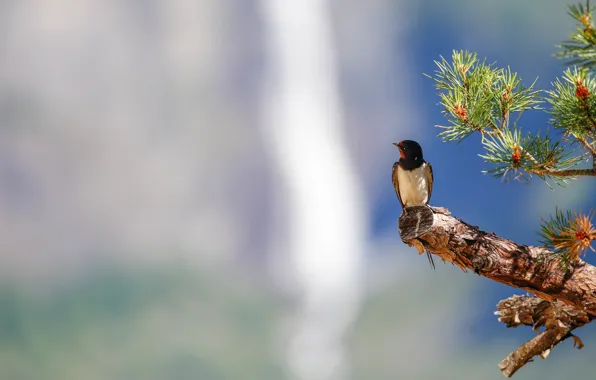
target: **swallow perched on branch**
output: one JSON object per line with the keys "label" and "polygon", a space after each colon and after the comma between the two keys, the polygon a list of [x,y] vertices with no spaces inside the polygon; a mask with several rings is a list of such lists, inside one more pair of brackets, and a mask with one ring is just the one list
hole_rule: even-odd
{"label": "swallow perched on branch", "polygon": [[[393,184],[398,198],[404,210],[408,207],[412,206],[427,205],[431,197],[433,185],[433,174],[431,165],[424,160],[421,146],[416,141],[410,140],[404,140],[398,143],[393,143],[398,147],[400,154],[400,160],[393,165],[392,178]],[[434,262],[430,253],[427,251],[428,258],[432,267],[435,268]]]}

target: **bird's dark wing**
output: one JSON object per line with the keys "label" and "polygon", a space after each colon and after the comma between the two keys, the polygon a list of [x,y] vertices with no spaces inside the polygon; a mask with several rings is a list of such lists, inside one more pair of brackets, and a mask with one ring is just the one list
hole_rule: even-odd
{"label": "bird's dark wing", "polygon": [[[430,163],[426,162],[426,167],[425,173],[428,185],[428,196],[427,203],[429,202],[432,194],[433,184],[433,180],[434,182],[432,167]],[[432,257],[432,255],[428,250],[426,251],[429,262],[433,269],[436,269],[434,261]]]}
{"label": "bird's dark wing", "polygon": [[428,202],[429,204],[432,193],[433,185],[433,174],[432,167],[430,163],[426,162],[425,173],[428,185],[428,195],[427,204]]}
{"label": "bird's dark wing", "polygon": [[403,202],[401,198],[399,189],[398,172],[399,163],[395,162],[393,166],[392,173],[392,182],[398,198],[403,209],[404,205]]}
{"label": "bird's dark wing", "polygon": [[428,259],[430,264],[434,271],[435,270],[436,270],[435,264],[431,254],[430,251],[427,250],[426,252],[427,256]]}

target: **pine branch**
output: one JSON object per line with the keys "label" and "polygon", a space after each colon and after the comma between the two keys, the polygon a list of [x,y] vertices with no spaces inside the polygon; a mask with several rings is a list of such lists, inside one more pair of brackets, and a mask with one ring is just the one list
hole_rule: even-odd
{"label": "pine branch", "polygon": [[494,128],[493,135],[484,138],[482,142],[487,152],[481,156],[485,161],[497,165],[483,173],[507,180],[513,175],[515,179],[522,179],[529,183],[533,174],[548,182],[550,180],[560,185],[566,184],[568,177],[574,177],[580,175],[596,175],[596,167],[592,170],[593,174],[587,169],[569,169],[579,163],[580,157],[570,157],[570,153],[557,142],[553,143],[547,133],[543,138],[539,134],[522,138],[521,131],[515,128],[513,130],[507,129],[502,130]]}
{"label": "pine branch", "polygon": [[591,243],[596,240],[596,230],[593,226],[592,221],[594,213],[585,214],[581,212],[573,215],[570,211],[564,212],[557,208],[554,217],[552,215],[549,220],[542,220],[541,231],[539,235],[541,239],[540,243],[553,253],[553,258],[559,261],[563,270],[567,270],[569,264],[575,261],[589,250],[596,252]]}
{"label": "pine branch", "polygon": [[596,176],[596,169],[568,169],[564,170],[533,170],[534,173],[540,176],[547,176],[563,178],[566,177],[592,176]]}
{"label": "pine branch", "polygon": [[[435,62],[438,68],[432,77],[439,92],[444,114],[449,122],[438,135],[445,141],[461,141],[476,132],[481,134],[486,153],[479,156],[495,166],[483,172],[507,180],[512,178],[529,182],[534,175],[542,179],[550,186],[550,182],[564,186],[571,179],[580,176],[596,176],[596,82],[585,69],[567,69],[562,78],[553,82],[553,89],[545,92],[547,98],[540,98],[541,91],[534,89],[535,82],[528,87],[522,86],[520,78],[510,68],[501,69],[477,60],[476,54],[464,51],[453,51],[451,63],[442,57],[440,61]],[[551,139],[548,134],[523,135],[516,122],[512,128],[509,124],[513,114],[521,115],[526,110],[541,110],[543,100],[551,104],[550,112],[552,125],[563,132],[563,137],[570,136],[576,140],[569,146]],[[576,168],[585,155],[576,156],[571,148],[576,141],[592,155],[592,168]]]}
{"label": "pine branch", "polygon": [[569,265],[568,271],[563,271],[556,260],[552,260],[552,252],[544,248],[520,245],[491,233],[487,233],[456,218],[437,211],[433,212],[426,206],[414,206],[406,209],[399,219],[400,234],[406,243],[416,240],[420,241],[423,247],[444,260],[455,264],[465,271],[469,269],[481,275],[498,282],[532,292],[543,299],[551,301],[555,299],[576,307],[583,308],[591,315],[596,316],[596,267],[586,263],[579,259]]}
{"label": "pine branch", "polygon": [[[589,71],[596,69],[596,30],[593,25],[593,10],[588,2],[569,7],[569,13],[579,24],[577,31],[563,44],[557,56],[571,59],[569,64],[578,66],[566,70],[561,78],[554,81],[551,90],[534,90],[535,82],[525,88],[515,72],[478,61],[476,54],[464,51],[454,51],[450,62],[442,57],[433,76],[426,75],[434,80],[448,125],[442,126],[439,135],[444,141],[460,141],[479,132],[485,153],[480,156],[492,166],[484,172],[507,181],[511,178],[528,182],[536,175],[549,184],[565,185],[570,179],[582,176],[596,176],[596,82]],[[501,362],[499,366],[505,376],[510,377],[536,355],[546,358],[554,346],[571,337],[580,349],[584,344],[570,332],[596,318],[596,268],[579,259],[596,242],[596,231],[591,224],[592,214],[574,214],[557,211],[555,217],[542,223],[542,247],[524,246],[483,231],[449,215],[448,211],[426,206],[406,208],[398,221],[403,242],[416,247],[419,253],[427,251],[459,267],[465,272],[469,269],[494,281],[534,293],[538,297],[513,297],[498,303],[499,320],[511,327],[527,325],[534,329],[547,328],[543,332],[520,347]],[[561,135],[552,140],[548,133],[524,134],[518,124],[521,113],[531,110],[542,110],[542,104],[549,104],[550,123]],[[591,156],[591,167],[577,167],[585,158]],[[511,123],[514,113],[518,117]]]}
{"label": "pine branch", "polygon": [[[565,304],[559,301],[549,302],[534,296],[513,296],[499,302],[495,314],[499,316],[499,321],[505,323],[507,327],[512,328],[523,326],[529,326],[538,332],[538,336],[524,344],[515,351],[502,360],[499,366],[504,376],[510,377],[523,366],[529,362],[534,356],[539,355],[544,359],[549,355],[552,348],[556,345],[571,337],[574,339],[574,345],[579,349],[583,348],[583,341],[571,333],[575,329],[581,327],[593,319],[582,310]],[[547,328],[544,332],[540,332],[541,327]]]}
{"label": "pine branch", "polygon": [[534,356],[541,355],[543,359],[546,359],[550,353],[551,348],[567,338],[570,334],[571,328],[567,327],[559,327],[557,326],[545,331],[521,346],[515,351],[509,355],[499,363],[499,368],[505,377],[510,377],[522,367],[530,361]]}
{"label": "pine branch", "polygon": [[545,332],[523,346],[502,363],[504,373],[511,375],[529,361],[532,356],[544,353],[546,349],[569,337],[572,329],[580,326],[571,324],[561,314],[567,310],[574,310],[571,314],[582,315],[577,321],[596,319],[596,267],[586,263],[580,259],[570,262],[567,271],[560,267],[559,261],[553,258],[553,252],[541,247],[525,246],[484,231],[452,216],[445,209],[423,206],[407,207],[399,218],[400,235],[405,243],[417,247],[419,252],[426,250],[444,260],[458,266],[465,272],[469,270],[494,281],[531,292],[541,299],[560,307],[560,312],[552,314],[558,318],[545,319],[544,326],[548,327]]}
{"label": "pine branch", "polygon": [[569,64],[589,68],[593,68],[596,64],[596,32],[593,23],[593,12],[594,8],[590,7],[589,0],[584,4],[570,5],[568,14],[579,23],[575,33],[571,34],[570,39],[557,46],[562,50],[556,53],[557,58],[570,59]]}
{"label": "pine branch", "polygon": [[596,142],[593,138],[592,142],[588,142],[586,138],[580,137],[576,137],[576,138],[588,151],[591,154],[592,158],[592,165],[595,171],[596,169],[596,149],[594,145],[595,145]]}

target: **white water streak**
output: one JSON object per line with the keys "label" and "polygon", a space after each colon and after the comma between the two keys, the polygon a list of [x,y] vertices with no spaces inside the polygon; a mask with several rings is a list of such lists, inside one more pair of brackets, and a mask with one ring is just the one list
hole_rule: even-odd
{"label": "white water streak", "polygon": [[344,134],[336,68],[327,2],[323,0],[282,1],[278,0],[261,0],[268,41],[270,64],[264,94],[264,135],[284,181],[279,190],[287,202],[289,215],[289,243],[293,273],[298,283],[300,298],[295,318],[296,324],[287,352],[288,367],[297,379],[311,380],[347,379],[349,371],[342,339],[358,310],[361,285],[360,269],[365,230],[364,196],[355,169],[351,164]]}

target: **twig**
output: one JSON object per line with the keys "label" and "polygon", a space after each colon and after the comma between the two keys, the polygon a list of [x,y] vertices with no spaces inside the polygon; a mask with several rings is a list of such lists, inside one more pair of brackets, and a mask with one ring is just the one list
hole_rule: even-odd
{"label": "twig", "polygon": [[499,321],[505,323],[507,327],[530,326],[536,331],[545,326],[547,330],[523,345],[504,359],[499,365],[504,376],[510,377],[536,355],[540,355],[545,359],[553,347],[572,336],[580,349],[584,346],[580,339],[570,333],[575,329],[584,325],[592,320],[584,311],[558,301],[549,302],[533,296],[513,296],[499,302],[495,314],[499,316]]}
{"label": "twig", "polygon": [[570,329],[565,327],[555,327],[555,328],[547,330],[537,336],[524,344],[500,362],[499,367],[505,377],[510,377],[522,367],[530,361],[535,355],[543,355],[545,359],[550,352],[551,348],[558,343],[563,340],[565,336],[569,333]]}
{"label": "twig", "polygon": [[589,176],[596,176],[596,167],[591,169],[574,169],[552,170],[528,170],[531,172],[538,175],[549,175],[555,177],[566,177]]}
{"label": "twig", "polygon": [[[539,166],[541,165],[532,154],[524,149],[521,146],[519,147],[526,156],[534,165]],[[505,138],[501,130],[502,129],[500,129],[493,125],[493,130],[495,130],[501,139],[504,140]]]}
{"label": "twig", "polygon": [[591,154],[593,159],[593,168],[596,169],[596,149],[592,146],[593,145],[586,140],[588,139],[585,139],[579,136],[575,136],[575,138],[583,144],[588,150]]}
{"label": "twig", "polygon": [[592,125],[592,129],[596,129],[596,121],[590,113],[589,111],[589,107],[586,109],[588,110],[587,114],[588,118],[590,121]]}

